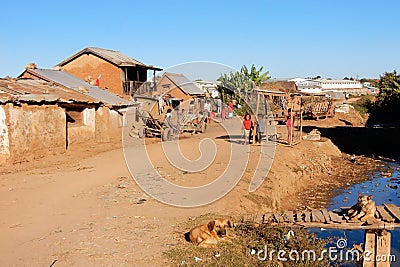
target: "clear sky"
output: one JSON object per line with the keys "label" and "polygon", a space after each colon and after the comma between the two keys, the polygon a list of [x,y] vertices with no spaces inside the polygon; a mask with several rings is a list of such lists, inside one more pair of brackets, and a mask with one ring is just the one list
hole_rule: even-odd
{"label": "clear sky", "polygon": [[207,61],[216,62],[238,69],[243,65],[263,66],[275,78],[320,76],[329,78],[358,77],[377,77],[387,71],[400,70],[400,37],[399,33],[400,17],[400,1],[343,0],[243,1],[167,1],[146,0],[138,1],[93,1],[89,0],[55,1],[12,1],[4,0],[1,5],[0,23],[1,27],[0,50],[0,78],[8,75],[14,77],[20,74],[27,63],[34,62],[41,68],[50,68],[83,48],[90,46],[105,48],[119,51],[145,63],[164,68],[181,63],[195,61]]}

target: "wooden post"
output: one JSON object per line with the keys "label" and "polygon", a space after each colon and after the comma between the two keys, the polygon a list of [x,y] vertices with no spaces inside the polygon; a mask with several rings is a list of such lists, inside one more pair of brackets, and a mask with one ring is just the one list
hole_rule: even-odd
{"label": "wooden post", "polygon": [[265,113],[267,118],[265,132],[266,139],[266,143],[268,143],[268,129],[267,131],[268,127],[269,117],[270,115],[268,111],[268,101],[266,96],[264,95],[263,95],[265,102]]}
{"label": "wooden post", "polygon": [[375,255],[376,239],[375,232],[370,230],[366,230],[365,233],[364,244],[365,242],[364,251],[364,252],[367,251],[369,252],[368,259],[367,258],[363,258],[363,267],[375,267]]}
{"label": "wooden post", "polygon": [[294,119],[294,109],[293,111],[294,105],[294,95],[293,98],[290,96],[291,100],[291,119],[290,136],[290,141],[289,145],[292,146],[293,140],[293,135]]}
{"label": "wooden post", "polygon": [[379,230],[381,231],[373,230],[366,230],[365,235],[365,242],[364,255],[368,250],[368,255],[363,260],[363,267],[390,267],[391,253],[391,237],[390,233],[385,230]]}
{"label": "wooden post", "polygon": [[303,114],[302,99],[300,96],[300,138],[299,142],[303,141],[302,140],[302,128]]}
{"label": "wooden post", "polygon": [[156,86],[157,88],[156,81],[156,77],[155,73],[156,75],[156,70],[153,70],[153,74],[154,78],[153,76],[154,87],[152,91],[151,89],[150,95],[153,96],[153,94],[156,90],[157,92],[157,90]]}
{"label": "wooden post", "polygon": [[[260,95],[257,91],[257,95],[256,110],[256,115],[255,113],[256,120],[256,124],[258,121],[259,105],[260,99]],[[255,144],[255,137],[257,130],[256,132],[256,127],[254,127],[253,130],[253,144]]]}
{"label": "wooden post", "polygon": [[379,262],[377,259],[376,266],[379,267],[390,267],[390,261],[391,241],[391,234],[385,230],[383,230],[377,234],[376,247],[376,254],[379,258]]}

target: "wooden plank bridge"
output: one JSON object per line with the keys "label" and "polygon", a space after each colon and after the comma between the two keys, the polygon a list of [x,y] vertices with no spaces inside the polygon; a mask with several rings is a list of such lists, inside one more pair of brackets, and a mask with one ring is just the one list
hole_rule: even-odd
{"label": "wooden plank bridge", "polygon": [[400,207],[393,204],[385,204],[381,206],[377,206],[375,217],[364,221],[353,221],[347,216],[347,212],[350,207],[341,208],[341,210],[328,211],[327,209],[319,209],[303,211],[290,211],[286,210],[282,212],[269,213],[253,218],[259,223],[274,225],[284,225],[292,227],[323,228],[329,228],[351,230],[365,230],[364,243],[364,251],[370,251],[374,255],[367,260],[363,259],[362,267],[389,267],[392,263],[388,260],[377,260],[376,256],[389,256],[391,248],[391,234],[385,230],[391,230],[396,228],[400,228]]}
{"label": "wooden plank bridge", "polygon": [[378,229],[392,229],[400,227],[400,207],[393,204],[385,204],[381,206],[377,206],[377,210],[375,214],[375,218],[368,219],[367,221],[363,222],[359,220],[353,222],[346,214],[349,207],[345,207],[340,210],[329,211],[326,209],[319,209],[303,211],[290,211],[286,210],[282,212],[267,213],[261,216],[257,220],[258,222],[266,224],[278,224],[290,226],[301,226],[309,228],[315,227],[354,230],[361,229],[359,230]]}

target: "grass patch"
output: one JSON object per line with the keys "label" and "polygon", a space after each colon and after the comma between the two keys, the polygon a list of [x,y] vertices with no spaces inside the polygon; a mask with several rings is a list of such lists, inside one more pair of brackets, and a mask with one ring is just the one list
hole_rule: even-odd
{"label": "grass patch", "polygon": [[363,95],[358,100],[353,103],[352,104],[355,109],[356,110],[363,116],[367,115],[371,106],[371,104],[374,98],[374,96],[368,95]]}
{"label": "grass patch", "polygon": [[[319,239],[313,234],[302,228],[293,228],[273,226],[269,226],[248,221],[235,226],[233,230],[229,228],[228,233],[232,238],[233,243],[220,243],[217,250],[199,247],[188,242],[184,242],[176,247],[165,252],[164,255],[171,264],[171,266],[222,266],[226,267],[247,266],[306,266],[310,267],[325,266],[330,266],[328,259],[318,260],[308,260],[307,257],[303,260],[300,253],[305,250],[314,250],[318,258],[330,240]],[[277,251],[283,250],[288,253],[293,250],[299,251],[300,255],[298,262],[289,260],[284,262],[278,260]],[[204,223],[213,218],[211,214],[200,217],[200,223]],[[284,237],[288,235],[289,231],[293,231],[294,235],[289,238]],[[264,261],[265,254],[260,250],[265,250],[266,247],[268,252]],[[197,225],[199,220],[190,222],[191,225]],[[274,251],[271,260],[269,255],[273,249]],[[290,254],[286,254],[287,259]]]}

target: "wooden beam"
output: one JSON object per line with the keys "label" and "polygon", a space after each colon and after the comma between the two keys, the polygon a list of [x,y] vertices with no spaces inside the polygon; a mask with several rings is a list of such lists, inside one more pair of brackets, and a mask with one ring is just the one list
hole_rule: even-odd
{"label": "wooden beam", "polygon": [[[257,93],[256,110],[255,119],[257,124],[258,124],[258,117],[259,109],[260,99],[260,95],[261,94]],[[255,126],[256,124],[254,124],[253,131],[253,138],[252,143],[255,144],[256,134],[257,130],[256,132],[256,128]],[[257,126],[258,128],[258,125]]]}
{"label": "wooden beam", "polygon": [[283,215],[285,222],[290,222],[290,223],[294,222],[293,215],[293,211],[289,211],[285,210]]}
{"label": "wooden beam", "polygon": [[325,218],[325,222],[329,224],[331,220],[330,216],[327,210],[328,209],[321,209],[321,212],[324,218]]}
{"label": "wooden beam", "polygon": [[304,220],[306,222],[311,222],[311,212],[309,211],[304,211],[304,217],[305,215]]}
{"label": "wooden beam", "polygon": [[262,222],[264,223],[267,223],[271,217],[272,213],[266,213],[265,215],[264,213],[263,220]]}
{"label": "wooden beam", "polygon": [[302,214],[300,211],[297,211],[296,214],[296,222],[300,222],[303,221]]}
{"label": "wooden beam", "polygon": [[391,255],[391,234],[385,230],[382,231],[382,232],[377,235],[376,244],[376,255],[379,256],[379,261],[376,262],[376,266],[379,267],[390,267],[390,260],[389,256]]}
{"label": "wooden beam", "polygon": [[322,211],[316,210],[312,210],[311,213],[312,217],[312,221],[315,222],[320,222],[325,223],[325,219],[321,212]]}
{"label": "wooden beam", "polygon": [[374,231],[365,231],[365,236],[364,241],[365,245],[364,248],[364,252],[367,251],[371,254],[367,255],[368,257],[363,258],[363,267],[375,267],[375,256],[376,250],[375,252],[376,246],[376,236]]}
{"label": "wooden beam", "polygon": [[339,223],[343,222],[343,220],[338,214],[331,211],[329,211],[329,215],[331,219],[331,221],[336,222],[334,223]]}
{"label": "wooden beam", "polygon": [[394,222],[395,220],[386,210],[383,206],[377,206],[377,211],[379,215],[380,219],[386,222]]}
{"label": "wooden beam", "polygon": [[279,214],[278,213],[274,213],[273,215],[275,220],[277,221],[275,222],[281,223],[285,222],[284,221],[283,217]]}
{"label": "wooden beam", "polygon": [[384,204],[385,208],[388,210],[391,215],[397,219],[397,221],[400,221],[400,211],[396,205],[392,204]]}

